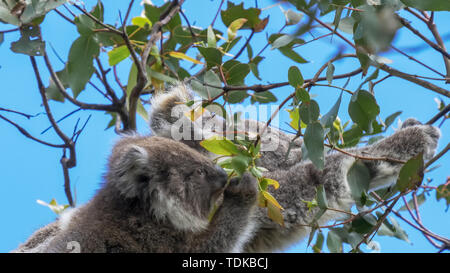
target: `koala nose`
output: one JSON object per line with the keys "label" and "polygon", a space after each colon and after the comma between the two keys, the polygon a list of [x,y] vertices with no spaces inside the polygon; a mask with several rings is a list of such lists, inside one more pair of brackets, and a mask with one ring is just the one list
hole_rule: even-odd
{"label": "koala nose", "polygon": [[220,186],[221,187],[225,186],[225,185],[227,181],[228,176],[226,172],[221,167],[216,165],[217,175],[217,182]]}

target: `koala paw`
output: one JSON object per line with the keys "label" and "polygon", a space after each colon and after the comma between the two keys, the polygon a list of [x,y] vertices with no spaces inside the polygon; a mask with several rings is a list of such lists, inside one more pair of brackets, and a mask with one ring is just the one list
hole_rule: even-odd
{"label": "koala paw", "polygon": [[249,173],[244,173],[241,177],[237,178],[233,178],[224,193],[225,198],[230,197],[242,199],[241,200],[246,203],[254,203],[256,200],[258,191],[256,179]]}

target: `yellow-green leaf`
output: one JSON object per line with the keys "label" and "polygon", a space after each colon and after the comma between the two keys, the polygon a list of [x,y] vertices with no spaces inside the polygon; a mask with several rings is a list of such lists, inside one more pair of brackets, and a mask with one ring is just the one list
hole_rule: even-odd
{"label": "yellow-green leaf", "polygon": [[237,32],[248,20],[244,18],[240,18],[233,21],[228,28],[227,32],[228,34],[228,41],[229,41],[233,40],[236,37],[237,33]]}
{"label": "yellow-green leaf", "polygon": [[134,17],[131,21],[133,25],[140,26],[138,27],[144,28],[147,23],[150,28],[152,25],[152,23],[148,18],[144,17]]}
{"label": "yellow-green leaf", "polygon": [[264,181],[266,181],[268,185],[271,185],[275,188],[273,189],[277,189],[279,188],[279,184],[278,181],[268,178],[264,178]]}
{"label": "yellow-green leaf", "polygon": [[192,58],[183,53],[179,52],[172,51],[168,53],[171,56],[175,58],[182,59],[189,61],[196,64],[202,64],[204,63],[200,61]]}
{"label": "yellow-green leaf", "polygon": [[109,60],[109,65],[112,66],[116,65],[127,58],[129,55],[130,57],[130,53],[126,45],[122,45],[124,46],[117,47],[108,52],[108,58],[109,56],[108,62]]}
{"label": "yellow-green leaf", "polygon": [[268,202],[268,203],[272,204],[276,207],[282,210],[283,210],[283,208],[278,202],[270,193],[266,191],[262,191],[262,193]]}
{"label": "yellow-green leaf", "polygon": [[284,226],[284,221],[282,213],[280,208],[276,207],[276,206],[269,202],[267,202],[268,213],[268,217],[274,221],[282,226]]}
{"label": "yellow-green leaf", "polygon": [[238,149],[234,143],[227,139],[218,136],[214,136],[211,138],[207,139],[200,142],[200,145],[207,150],[215,154],[220,155],[228,155],[226,156],[236,155],[240,153],[239,149]]}

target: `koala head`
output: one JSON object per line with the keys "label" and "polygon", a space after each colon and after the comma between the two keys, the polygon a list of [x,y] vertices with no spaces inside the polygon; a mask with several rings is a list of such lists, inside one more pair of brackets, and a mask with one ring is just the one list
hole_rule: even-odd
{"label": "koala head", "polygon": [[106,176],[107,185],[113,187],[118,190],[120,197],[139,203],[139,207],[143,208],[145,214],[160,223],[171,224],[179,230],[202,231],[208,224],[208,216],[212,206],[223,191],[227,180],[227,175],[224,170],[217,166],[208,158],[184,144],[166,138],[129,136],[122,139],[115,146],[109,161],[109,170]]}

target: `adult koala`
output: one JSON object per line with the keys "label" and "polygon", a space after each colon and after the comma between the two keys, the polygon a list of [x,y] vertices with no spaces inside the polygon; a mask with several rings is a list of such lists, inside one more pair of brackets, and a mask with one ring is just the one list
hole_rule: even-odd
{"label": "adult koala", "polygon": [[[233,178],[227,185],[227,174],[203,155],[183,144],[166,138],[156,137],[128,136],[121,139],[115,146],[110,157],[104,184],[92,200],[83,206],[72,210],[56,221],[37,231],[27,242],[20,246],[15,252],[196,252],[240,252],[252,228],[251,218],[256,204],[257,184],[250,175],[244,174],[241,179]],[[211,221],[207,220],[215,203],[223,195],[222,205],[215,213]]]}
{"label": "adult koala", "polygon": [[[304,201],[312,200],[315,196],[317,187],[323,184],[330,208],[348,211],[355,202],[352,198],[347,179],[347,173],[356,160],[354,157],[338,152],[329,152],[325,158],[325,166],[323,170],[319,170],[308,160],[301,162],[301,151],[302,141],[297,139],[294,142],[295,136],[284,133],[275,128],[268,127],[261,136],[261,152],[260,165],[268,170],[263,176],[277,180],[280,184],[280,188],[271,193],[283,207],[284,227],[270,220],[267,216],[265,209],[259,208],[256,214],[256,227],[254,235],[245,247],[245,251],[254,252],[270,252],[283,249],[305,237],[311,231],[308,227],[318,209],[310,211]],[[193,101],[193,95],[185,85],[179,84],[168,91],[154,97],[152,101],[152,111],[150,115],[150,127],[154,135],[177,139],[204,153],[209,154],[199,144],[200,140],[219,133],[227,128],[221,120],[210,112],[206,111],[202,119],[192,122],[186,116],[186,102]],[[424,160],[428,160],[434,155],[440,135],[439,128],[423,124],[413,119],[408,119],[403,124],[401,128],[392,135],[371,145],[347,150],[350,154],[363,155],[369,157],[385,157],[405,161],[423,152]],[[367,160],[363,162],[370,171],[370,190],[391,186],[397,179],[402,164],[383,161]],[[244,120],[240,126],[239,131],[253,129],[253,133],[260,133],[265,124],[250,120]],[[320,225],[346,215],[328,210],[319,220]],[[278,145],[276,149],[271,149],[274,142]],[[179,138],[186,135],[191,138]],[[288,154],[290,144],[291,148]]]}

